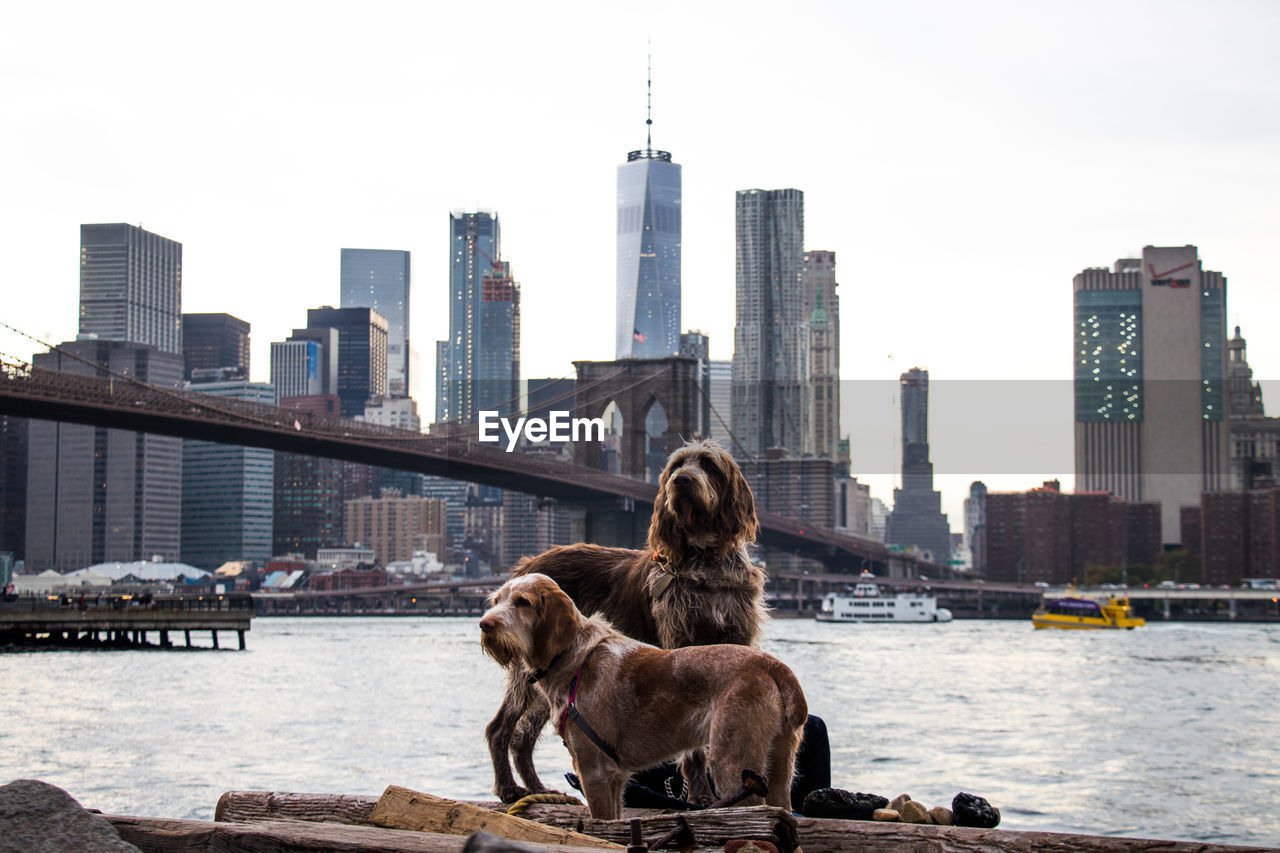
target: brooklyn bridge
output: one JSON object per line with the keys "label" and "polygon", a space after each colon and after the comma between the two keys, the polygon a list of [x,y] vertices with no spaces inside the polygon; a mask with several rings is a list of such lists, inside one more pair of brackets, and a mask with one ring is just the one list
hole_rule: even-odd
{"label": "brooklyn bridge", "polygon": [[[436,435],[153,385],[116,375],[87,376],[6,363],[0,371],[0,414],[153,433],[332,458],[489,485],[558,500],[585,508],[584,540],[636,548],[641,542],[657,491],[655,484],[569,463],[545,454],[508,453],[493,444],[481,444],[474,434]],[[763,546],[815,559],[829,572],[856,573],[866,570],[882,576],[910,577],[939,568],[887,548],[883,543],[814,525],[767,511],[761,511],[759,542]]]}

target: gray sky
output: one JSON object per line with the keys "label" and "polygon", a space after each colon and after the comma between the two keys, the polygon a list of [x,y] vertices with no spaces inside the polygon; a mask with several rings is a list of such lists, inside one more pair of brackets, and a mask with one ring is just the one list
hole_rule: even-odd
{"label": "gray sky", "polygon": [[[304,324],[306,308],[337,301],[340,247],[394,248],[413,251],[412,333],[423,379],[432,373],[435,340],[446,335],[447,219],[450,209],[492,208],[502,219],[504,253],[522,287],[524,375],[568,376],[573,358],[613,358],[615,168],[644,138],[646,41],[653,39],[654,146],[671,151],[684,170],[683,325],[710,333],[714,358],[730,357],[734,316],[734,190],[794,186],[806,191],[806,247],[837,251],[844,378],[885,380],[917,364],[934,380],[1070,380],[1072,345],[1071,278],[1153,245],[1198,244],[1203,265],[1229,276],[1228,323],[1242,324],[1256,376],[1280,377],[1279,300],[1270,255],[1280,231],[1280,5],[1268,2],[834,2],[645,4],[485,3],[48,3],[15,5],[0,32],[0,224],[8,271],[3,288],[3,320],[50,341],[73,338],[77,325],[79,223],[127,221],[184,243],[184,311],[226,311],[252,322],[254,378],[267,378],[269,342]],[[953,528],[967,482],[979,476],[995,488],[1024,489],[1050,476],[1070,477],[1070,395],[1059,409],[1041,404],[1028,419],[1049,461],[990,476],[991,435],[931,436]],[[855,439],[854,468],[888,499],[897,428],[880,414],[849,410],[842,429]],[[934,423],[1000,416],[988,406],[956,403]],[[29,358],[32,344],[3,333],[0,351]],[[428,381],[417,396],[427,420],[433,412]],[[1009,384],[1011,406],[1024,399],[1022,382]]]}

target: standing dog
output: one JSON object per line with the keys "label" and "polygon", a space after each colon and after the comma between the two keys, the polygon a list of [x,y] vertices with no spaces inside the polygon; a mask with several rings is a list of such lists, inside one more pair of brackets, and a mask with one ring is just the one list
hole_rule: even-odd
{"label": "standing dog", "polygon": [[[732,644],[661,650],[624,636],[598,615],[586,619],[551,578],[534,572],[508,580],[492,597],[492,606],[480,621],[484,651],[505,667],[516,661],[540,674],[536,685],[551,707],[559,713],[559,730],[569,750],[593,819],[615,820],[621,816],[623,786],[633,772],[675,757],[708,748],[708,765],[713,781],[722,794],[733,790],[746,769],[765,777],[768,804],[788,809],[795,756],[807,717],[807,704],[793,671],[772,656],[757,649]],[[745,799],[747,805],[759,804],[759,797]]]}
{"label": "standing dog", "polygon": [[[648,536],[649,550],[641,551],[584,544],[556,547],[540,555],[524,559],[512,571],[513,578],[538,572],[553,579],[583,613],[598,613],[625,635],[662,648],[729,643],[754,646],[767,617],[763,595],[765,573],[749,561],[745,546],[756,538],[757,522],[752,493],[734,458],[714,441],[691,441],[671,455],[661,475]],[[503,704],[485,730],[495,774],[494,794],[509,803],[528,793],[546,791],[533,765],[534,746],[550,714],[545,701],[534,686],[533,674],[513,655]],[[703,775],[685,767],[691,781],[690,799],[709,803],[711,796]],[[526,788],[515,784],[509,754]]]}

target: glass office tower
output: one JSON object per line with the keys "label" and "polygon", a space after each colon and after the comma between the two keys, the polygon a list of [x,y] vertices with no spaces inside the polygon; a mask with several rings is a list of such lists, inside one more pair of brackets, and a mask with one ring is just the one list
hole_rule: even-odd
{"label": "glass office tower", "polygon": [[388,394],[392,397],[408,397],[410,388],[410,255],[409,251],[342,248],[341,255],[340,306],[344,308],[370,307],[387,319],[387,378]]}
{"label": "glass office tower", "polygon": [[672,162],[671,153],[648,148],[629,152],[626,163],[617,167],[617,263],[616,358],[662,358],[678,354],[681,319],[681,166]]}
{"label": "glass office tower", "polygon": [[436,422],[470,422],[480,410],[496,410],[506,416],[519,408],[520,332],[520,285],[514,281],[509,263],[501,260],[499,219],[496,214],[482,211],[473,213],[453,212],[450,216],[450,338],[437,344]]}

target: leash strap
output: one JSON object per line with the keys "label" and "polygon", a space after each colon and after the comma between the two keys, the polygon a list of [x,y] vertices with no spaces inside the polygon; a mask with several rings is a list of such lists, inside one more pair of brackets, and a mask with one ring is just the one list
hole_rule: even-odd
{"label": "leash strap", "polygon": [[568,703],[561,716],[559,727],[561,738],[567,743],[567,723],[570,719],[600,750],[616,764],[620,764],[619,758],[615,750],[597,734],[582,716],[576,707],[575,703],[576,693],[582,671],[580,666],[574,677],[570,690]]}

